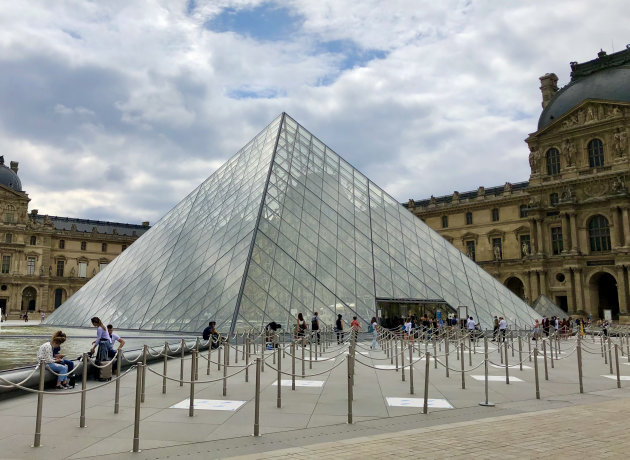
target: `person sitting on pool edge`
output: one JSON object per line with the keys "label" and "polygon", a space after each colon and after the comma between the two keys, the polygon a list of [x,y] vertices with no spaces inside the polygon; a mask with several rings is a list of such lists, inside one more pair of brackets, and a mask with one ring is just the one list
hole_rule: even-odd
{"label": "person sitting on pool edge", "polygon": [[[107,330],[110,337],[110,347],[108,351],[108,357],[110,360],[113,359],[116,354],[120,352],[122,348],[125,344],[125,340],[121,338],[118,334],[114,333],[113,327],[112,323],[107,325]],[[119,343],[118,349],[114,350],[114,345],[117,340]],[[112,369],[115,372],[117,363],[115,362]]]}

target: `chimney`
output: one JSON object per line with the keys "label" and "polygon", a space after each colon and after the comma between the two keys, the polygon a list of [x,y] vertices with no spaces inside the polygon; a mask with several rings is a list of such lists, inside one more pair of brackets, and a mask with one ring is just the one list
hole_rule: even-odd
{"label": "chimney", "polygon": [[37,216],[38,214],[38,209],[32,209],[31,211],[31,215],[33,216]]}
{"label": "chimney", "polygon": [[142,224],[143,227],[149,227],[150,222],[148,221],[143,221]]}
{"label": "chimney", "polygon": [[11,161],[10,164],[10,169],[17,174],[18,172],[18,167],[19,163],[14,161]]}
{"label": "chimney", "polygon": [[539,78],[541,82],[541,86],[540,88],[542,95],[542,105],[543,109],[545,108],[558,90],[557,82],[558,78],[556,74],[552,73],[549,73]]}

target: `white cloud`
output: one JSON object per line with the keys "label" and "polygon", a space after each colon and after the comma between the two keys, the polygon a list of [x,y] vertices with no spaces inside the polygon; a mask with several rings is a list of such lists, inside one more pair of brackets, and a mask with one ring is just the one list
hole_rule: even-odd
{"label": "white cloud", "polygon": [[[302,28],[284,40],[259,41],[235,32],[218,33],[203,26],[226,6],[241,9],[262,5],[264,1],[198,1],[190,13],[184,0],[87,2],[67,1],[0,5],[0,95],[0,145],[6,158],[19,161],[22,184],[41,213],[127,221],[156,220],[284,110],[401,201],[528,179],[527,149],[522,139],[535,130],[541,108],[538,77],[547,72],[557,72],[563,85],[569,81],[569,62],[591,60],[599,49],[623,48],[627,42],[625,1],[609,1],[604,8],[594,2],[562,0],[553,2],[389,1],[341,2],[333,0],[282,2],[281,6],[292,9]],[[343,53],[326,51],[326,42],[353,42],[356,48],[384,50],[385,58],[343,67]],[[269,97],[234,99],[235,95],[249,92]]]}

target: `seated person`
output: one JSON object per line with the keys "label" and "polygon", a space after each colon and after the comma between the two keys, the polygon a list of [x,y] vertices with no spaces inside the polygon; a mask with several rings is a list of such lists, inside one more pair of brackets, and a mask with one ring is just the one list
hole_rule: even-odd
{"label": "seated person", "polygon": [[202,339],[210,341],[210,345],[212,349],[217,349],[221,345],[222,339],[220,335],[216,329],[216,321],[210,321],[208,327],[205,328],[202,333]]}
{"label": "seated person", "polygon": [[[65,358],[65,355],[60,353],[60,345],[66,341],[66,334],[59,330],[53,334],[53,338],[58,338],[62,341],[59,346],[53,347],[53,357],[61,359],[60,363],[67,366],[67,372],[71,372],[74,368],[74,362]],[[69,385],[72,387],[75,385]]]}
{"label": "seated person", "polygon": [[49,367],[54,372],[58,374],[57,379],[56,389],[68,389],[68,379],[66,375],[62,375],[67,373],[67,366],[60,363],[61,359],[53,357],[53,348],[61,345],[62,341],[61,337],[53,337],[50,342],[43,343],[39,348],[37,354],[37,358],[40,363]]}
{"label": "seated person", "polygon": [[265,326],[266,336],[266,342],[272,343],[274,348],[278,348],[277,331],[281,329],[282,325],[273,321]]}
{"label": "seated person", "polygon": [[[108,323],[107,328],[110,338],[110,347],[108,351],[108,357],[110,360],[113,359],[116,354],[120,352],[125,343],[124,339],[121,338],[118,334],[114,333],[113,325],[109,324]],[[114,345],[117,340],[119,343],[118,349],[114,350]],[[116,370],[117,362],[114,362],[112,370],[114,371]]]}

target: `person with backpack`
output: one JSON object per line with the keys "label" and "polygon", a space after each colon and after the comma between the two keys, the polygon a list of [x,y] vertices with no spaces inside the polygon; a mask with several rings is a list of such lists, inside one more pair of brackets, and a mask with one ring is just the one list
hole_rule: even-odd
{"label": "person with backpack", "polygon": [[296,329],[298,339],[301,339],[302,345],[303,346],[305,346],[305,335],[308,328],[305,320],[302,313],[298,313]]}
{"label": "person with backpack", "polygon": [[368,332],[372,332],[372,344],[369,349],[376,349],[377,345],[377,341],[378,335],[377,329],[378,327],[376,317],[372,317],[371,322],[371,323],[368,328]]}
{"label": "person with backpack", "polygon": [[317,343],[318,345],[320,342],[319,323],[318,312],[314,312],[314,316],[312,318],[312,325],[311,327],[312,333],[316,335]]}
{"label": "person with backpack", "polygon": [[342,344],[344,339],[343,324],[342,315],[338,313],[337,318],[335,325],[335,331],[337,335],[337,344]]}

